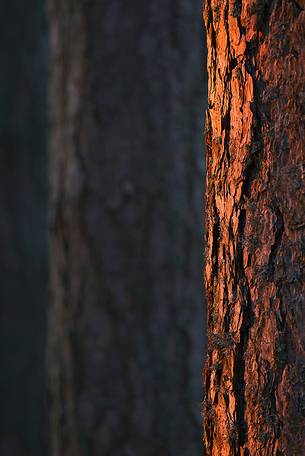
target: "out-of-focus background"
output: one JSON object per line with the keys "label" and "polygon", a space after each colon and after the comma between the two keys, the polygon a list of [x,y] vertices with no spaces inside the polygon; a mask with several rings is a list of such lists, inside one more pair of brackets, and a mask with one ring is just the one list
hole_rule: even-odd
{"label": "out-of-focus background", "polygon": [[[114,405],[111,417],[122,407],[124,418],[120,423],[127,441],[116,447],[95,429],[89,432],[83,423],[90,407],[100,407],[96,414],[103,415],[104,406],[90,403],[92,396],[85,391],[86,412],[76,409],[79,432],[99,439],[99,448],[92,443],[86,455],[161,455],[189,456],[202,454],[200,404],[203,394],[201,374],[205,350],[205,317],[202,280],[202,254],[204,158],[203,136],[206,99],[205,42],[201,14],[201,0],[141,2],[109,1],[84,2],[82,12],[87,21],[86,42],[89,49],[84,75],[88,70],[96,99],[95,124],[98,137],[88,153],[83,148],[86,161],[93,157],[91,175],[100,175],[99,190],[100,200],[92,197],[92,238],[100,250],[96,252],[97,261],[106,262],[109,267],[103,267],[103,278],[116,293],[111,293],[106,305],[115,310],[108,314],[110,332],[115,326],[120,343],[107,352],[112,377],[108,381],[116,384],[115,372],[130,368],[128,395]],[[0,76],[0,365],[0,456],[55,456],[54,450],[48,450],[49,435],[56,427],[48,427],[50,408],[60,401],[52,389],[49,399],[47,391],[47,369],[52,369],[46,362],[48,289],[56,286],[48,280],[49,264],[57,253],[48,251],[49,186],[54,186],[49,165],[59,158],[54,157],[49,119],[58,115],[54,94],[55,66],[69,74],[69,59],[55,60],[56,46],[73,56],[74,37],[78,34],[74,2],[68,1],[70,8],[61,8],[50,1],[48,10],[43,0],[11,0],[2,5],[0,36],[1,71]],[[116,219],[115,248],[112,244],[114,235],[112,227],[102,216],[98,206],[110,195],[110,212],[125,211]],[[73,360],[84,373],[83,390],[93,381],[84,366],[84,351]],[[130,265],[123,280],[110,271]],[[49,30],[55,30],[59,21],[61,30],[50,45]],[[55,94],[64,104],[66,84],[58,83],[62,92]],[[95,350],[95,360],[103,359],[101,343]],[[135,397],[137,411],[125,414]],[[113,325],[117,312],[122,303],[121,321]],[[106,423],[108,433],[116,433],[115,427]],[[128,320],[125,302],[126,290],[128,297]],[[124,343],[128,348],[119,360]],[[85,257],[80,259],[85,270],[87,261]],[[65,154],[59,143],[58,156]],[[121,393],[119,381],[116,389],[119,398]],[[120,366],[113,365],[111,353]],[[61,447],[59,455],[69,454]],[[84,318],[91,318],[88,309]],[[82,304],[86,309],[86,294]],[[72,240],[71,249],[77,249]]]}
{"label": "out-of-focus background", "polygon": [[47,83],[48,47],[47,26],[44,1],[38,0],[21,1],[13,0],[2,4],[0,32],[0,53],[2,61],[0,76],[0,249],[0,436],[0,454],[4,456],[16,455],[41,456],[45,454],[46,413],[45,360],[47,286],[47,101],[46,97]]}

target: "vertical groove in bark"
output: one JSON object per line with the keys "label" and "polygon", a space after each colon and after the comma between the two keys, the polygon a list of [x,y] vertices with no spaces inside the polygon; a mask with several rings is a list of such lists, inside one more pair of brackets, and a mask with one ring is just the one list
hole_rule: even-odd
{"label": "vertical groove in bark", "polygon": [[51,109],[50,153],[51,181],[50,299],[49,372],[51,403],[51,456],[138,455],[187,455],[200,453],[200,368],[202,352],[202,306],[199,291],[200,283],[200,190],[201,170],[199,113],[201,108],[200,1],[163,1],[146,2],[49,0],[52,57],[50,97]]}
{"label": "vertical groove in bark", "polygon": [[204,374],[206,389],[206,398],[204,404],[205,428],[205,442],[208,455],[291,455],[304,454],[305,430],[304,403],[305,399],[304,376],[305,363],[304,254],[304,135],[302,130],[304,93],[304,41],[305,19],[304,6],[301,2],[256,0],[239,1],[206,0],[204,17],[207,30],[208,52],[208,105],[206,131],[207,158],[206,221],[206,251],[205,282],[208,306],[209,349]]}

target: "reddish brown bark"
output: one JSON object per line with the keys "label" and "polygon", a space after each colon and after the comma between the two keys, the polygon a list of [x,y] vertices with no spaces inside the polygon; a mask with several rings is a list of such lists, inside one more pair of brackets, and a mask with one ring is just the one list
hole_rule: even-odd
{"label": "reddish brown bark", "polygon": [[204,13],[208,39],[209,108],[207,115],[207,181],[206,196],[207,218],[206,224],[207,252],[205,279],[208,303],[209,351],[205,369],[206,398],[204,404],[205,428],[205,441],[208,455],[305,455],[305,393],[304,382],[305,368],[304,255],[305,240],[304,233],[304,133],[302,129],[304,88],[304,38],[305,22],[304,1],[227,0],[207,0]]}

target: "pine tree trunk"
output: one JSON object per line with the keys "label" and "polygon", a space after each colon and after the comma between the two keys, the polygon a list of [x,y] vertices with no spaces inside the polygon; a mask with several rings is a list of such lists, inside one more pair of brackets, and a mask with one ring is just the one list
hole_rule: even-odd
{"label": "pine tree trunk", "polygon": [[205,428],[205,442],[208,455],[292,455],[305,455],[305,357],[304,254],[305,245],[304,228],[304,145],[304,102],[305,22],[304,1],[274,0],[221,1],[207,0],[204,13],[208,39],[208,105],[206,132],[207,155],[206,222],[207,250],[205,272],[205,282],[208,304],[209,345],[205,373],[206,398],[204,402]]}
{"label": "pine tree trunk", "polygon": [[200,413],[203,330],[203,312],[200,294],[200,248],[201,137],[200,113],[202,108],[200,1],[140,0],[133,2],[113,1],[49,0],[49,10],[52,54],[50,92],[51,118],[50,145],[51,188],[50,215],[51,230],[50,249],[50,319],[48,359],[51,403],[50,415],[51,435],[51,456],[200,455],[201,427]]}

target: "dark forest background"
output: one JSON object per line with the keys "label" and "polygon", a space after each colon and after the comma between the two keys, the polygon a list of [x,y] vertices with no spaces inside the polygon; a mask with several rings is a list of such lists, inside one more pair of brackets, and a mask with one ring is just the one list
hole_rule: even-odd
{"label": "dark forest background", "polygon": [[45,359],[47,287],[47,100],[48,44],[46,15],[44,2],[39,0],[19,1],[2,2],[0,34],[0,53],[2,61],[0,76],[0,151],[1,155],[0,178],[0,275],[1,285],[0,330],[0,456],[18,455],[40,456],[45,453],[46,414]]}
{"label": "dark forest background", "polygon": [[[48,413],[46,351],[48,291],[48,130],[48,77],[50,69],[47,10],[43,0],[12,0],[2,5],[0,36],[1,71],[0,76],[0,252],[0,437],[0,456],[41,456],[47,454]],[[157,85],[163,85],[165,95],[171,82],[164,77],[161,69],[177,61],[174,52],[181,52],[174,71],[182,73],[175,90],[188,93],[184,85],[192,81],[192,95],[177,103],[170,127],[173,140],[168,141],[166,131],[155,136],[148,130],[141,146],[146,143],[150,151],[161,150],[165,161],[150,153],[149,167],[145,167],[147,186],[142,182],[143,198],[150,198],[156,175],[149,180],[148,169],[156,170],[167,185],[155,201],[156,211],[164,226],[170,226],[166,245],[159,245],[156,231],[155,250],[172,252],[181,239],[178,230],[182,223],[189,227],[188,235],[192,258],[187,274],[188,297],[185,306],[191,303],[191,312],[185,308],[177,313],[164,313],[159,320],[170,327],[173,322],[165,320],[176,314],[181,329],[173,343],[182,346],[181,350],[172,350],[181,357],[175,360],[179,373],[184,365],[186,355],[190,360],[191,385],[184,384],[183,375],[176,375],[167,367],[158,371],[158,385],[167,385],[165,402],[171,404],[169,411],[178,427],[169,431],[176,440],[186,418],[184,406],[178,407],[175,414],[175,402],[183,390],[187,391],[183,400],[194,415],[196,431],[188,436],[189,453],[186,449],[178,456],[200,455],[201,423],[200,410],[205,322],[201,272],[202,268],[203,184],[204,168],[203,129],[206,89],[203,27],[201,23],[201,0],[183,2],[156,2],[155,14],[161,18],[164,35],[157,38],[157,45],[164,48],[170,36],[178,45],[168,47],[167,54],[161,53],[158,71],[151,75]],[[158,120],[166,117],[166,104],[159,98],[155,103],[151,94],[147,94],[148,111]],[[123,23],[141,23],[149,13],[144,8],[138,16],[136,8],[127,9],[121,19]],[[184,287],[184,265],[177,245],[178,258],[172,259],[170,275],[181,278],[180,288]],[[126,73],[128,78],[138,75],[139,88],[144,106],[146,93],[142,67],[137,67]],[[184,159],[176,166],[174,149],[182,136],[186,149],[182,154]],[[121,106],[124,101],[115,91],[115,87],[107,96],[107,105]],[[172,301],[179,295],[176,281],[166,287]],[[185,174],[178,166],[186,166],[189,184],[179,185],[179,178]],[[124,154],[136,146],[129,130],[130,143],[124,143]],[[184,331],[191,334],[186,351],[181,339]],[[145,229],[145,219],[141,218],[138,241]],[[152,42],[148,41],[141,51],[149,53]],[[149,255],[143,265],[143,269],[151,267]],[[158,284],[154,281],[153,291],[158,297]],[[113,142],[117,141],[118,131],[113,129]],[[188,64],[188,72],[182,72],[184,61]],[[109,23],[109,27],[114,27],[119,34],[120,26]],[[111,175],[104,185],[112,186]],[[112,43],[105,41],[100,45],[111,47]],[[108,131],[107,141],[111,146],[111,135]],[[124,30],[128,42],[128,25]],[[165,454],[172,454],[171,450],[165,448]],[[130,36],[137,37],[130,28]],[[156,312],[163,312],[156,304]],[[135,319],[135,333],[139,329]],[[138,155],[131,154],[134,161]]]}

